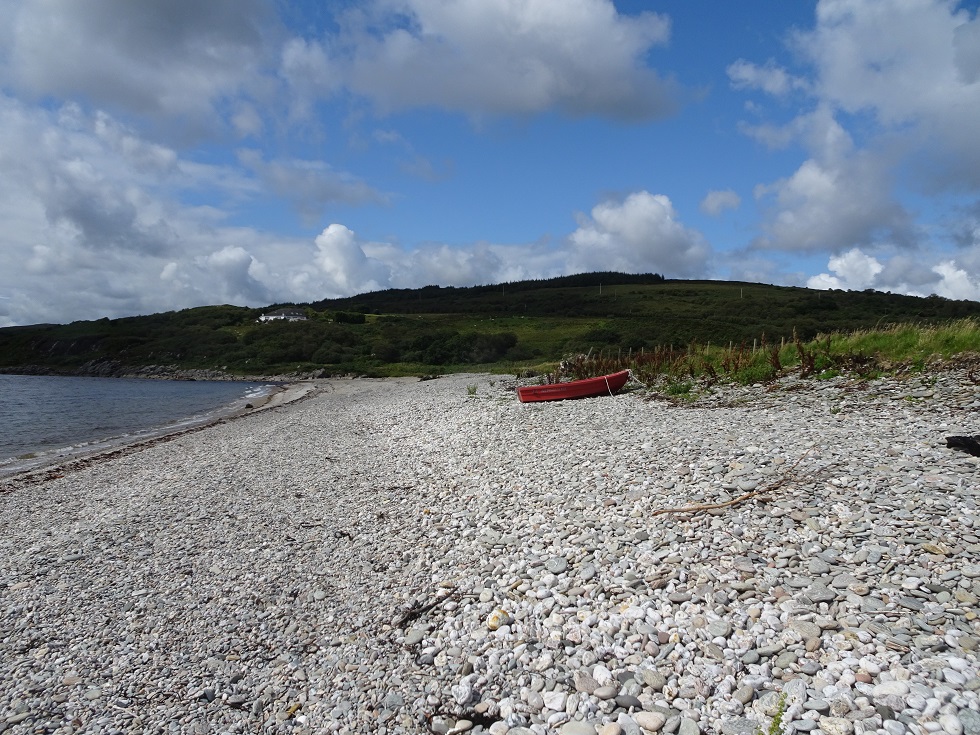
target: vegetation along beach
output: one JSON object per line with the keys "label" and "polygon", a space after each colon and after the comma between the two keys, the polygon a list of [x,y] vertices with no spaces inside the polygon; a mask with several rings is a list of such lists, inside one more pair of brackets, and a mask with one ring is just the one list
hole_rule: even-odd
{"label": "vegetation along beach", "polygon": [[787,348],[778,370],[759,344],[771,373],[764,380],[723,374],[738,348],[723,353],[710,370],[707,348],[612,397],[534,404],[518,403],[515,374],[459,373],[421,381],[416,377],[311,380],[302,396],[127,451],[7,478],[0,500],[0,732],[72,732],[645,734],[650,733],[950,733],[979,733],[980,459],[947,446],[946,437],[976,435],[980,396],[977,357],[958,351],[937,365],[920,358],[855,374],[840,360],[819,365],[805,357],[833,339]]}

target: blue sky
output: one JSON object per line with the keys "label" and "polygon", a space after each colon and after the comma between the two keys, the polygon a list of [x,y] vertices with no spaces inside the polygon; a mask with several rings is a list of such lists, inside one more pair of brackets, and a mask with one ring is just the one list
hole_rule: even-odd
{"label": "blue sky", "polygon": [[593,270],[656,272],[675,278],[733,279],[818,288],[867,289],[980,300],[980,26],[976,4],[925,0],[822,0],[818,2],[646,2],[598,0],[365,0],[361,2],[197,0],[0,0],[0,89],[0,326],[143,314],[206,304],[302,302],[384,288],[491,283]]}

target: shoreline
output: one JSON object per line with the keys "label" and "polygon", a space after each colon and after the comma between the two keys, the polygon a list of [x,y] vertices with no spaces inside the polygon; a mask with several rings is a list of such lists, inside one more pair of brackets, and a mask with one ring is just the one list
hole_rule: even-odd
{"label": "shoreline", "polygon": [[944,448],[944,435],[976,432],[980,387],[955,371],[930,382],[877,381],[862,387],[843,380],[722,391],[695,404],[676,406],[640,395],[521,405],[501,375],[452,375],[421,383],[415,379],[325,381],[298,402],[269,404],[240,416],[98,461],[0,497],[0,677],[16,684],[0,695],[0,723],[17,735],[70,722],[144,732],[176,721],[184,731],[315,733],[458,733],[604,735],[765,732],[776,713],[796,732],[973,733],[980,724],[980,564],[980,460]]}
{"label": "shoreline", "polygon": [[303,398],[317,390],[315,383],[304,382],[300,383],[280,383],[258,398],[248,399],[241,398],[211,411],[206,416],[192,420],[187,419],[121,436],[89,440],[64,447],[59,447],[37,452],[28,457],[14,457],[0,461],[0,492],[4,491],[4,485],[17,485],[34,484],[45,477],[98,461],[103,457],[117,456],[179,436],[201,430],[215,424],[234,419],[253,412],[287,404]]}

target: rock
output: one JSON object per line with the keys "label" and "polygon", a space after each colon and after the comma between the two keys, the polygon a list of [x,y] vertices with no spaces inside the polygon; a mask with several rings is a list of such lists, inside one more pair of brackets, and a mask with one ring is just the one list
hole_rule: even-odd
{"label": "rock", "polygon": [[542,692],[540,696],[542,697],[544,707],[557,712],[565,710],[566,694],[564,691],[556,689],[551,691]]}
{"label": "rock", "polygon": [[963,735],[964,731],[964,727],[959,717],[953,714],[943,714],[939,716],[937,720],[943,731],[949,735]]}
{"label": "rock", "polygon": [[717,637],[727,638],[730,636],[732,628],[731,623],[727,620],[718,620],[707,623],[706,630],[712,638],[719,638]]}
{"label": "rock", "polygon": [[854,723],[847,719],[842,717],[834,717],[820,716],[819,721],[820,728],[827,735],[851,735],[854,731]]}
{"label": "rock", "polygon": [[606,700],[613,699],[617,693],[617,687],[610,685],[606,686],[601,686],[595,689],[592,693],[598,700]]}
{"label": "rock", "polygon": [[581,671],[574,672],[574,683],[576,691],[588,694],[591,694],[600,688],[598,682],[588,673]]}
{"label": "rock", "polygon": [[962,726],[964,735],[980,735],[980,712],[968,709],[961,709],[958,713],[958,717]]}
{"label": "rock", "polygon": [[781,693],[776,691],[766,691],[760,695],[754,704],[754,708],[762,714],[769,717],[775,716],[782,707],[781,701],[782,697]]}
{"label": "rock", "polygon": [[568,569],[568,560],[564,557],[552,557],[545,565],[549,572],[556,574],[561,574]]}
{"label": "rock", "polygon": [[643,711],[634,713],[633,718],[637,725],[650,732],[658,732],[663,728],[668,718],[663,714],[659,712],[655,712]]}
{"label": "rock", "polygon": [[488,615],[486,623],[488,630],[495,631],[503,626],[512,623],[512,618],[508,612],[500,608],[497,608]]}
{"label": "rock", "polygon": [[892,696],[903,697],[909,693],[909,687],[904,681],[890,681],[888,682],[883,682],[874,686],[872,690],[872,695],[875,700],[882,700],[887,697]]}
{"label": "rock", "polygon": [[721,728],[722,735],[756,735],[760,732],[759,725],[753,720],[742,717],[735,717],[737,718],[726,719],[722,721]]}
{"label": "rock", "polygon": [[640,676],[643,683],[655,691],[662,691],[667,681],[665,676],[660,672],[654,669],[644,668],[640,670]]}
{"label": "rock", "polygon": [[597,735],[595,726],[585,722],[573,720],[562,725],[559,731],[561,735]]}

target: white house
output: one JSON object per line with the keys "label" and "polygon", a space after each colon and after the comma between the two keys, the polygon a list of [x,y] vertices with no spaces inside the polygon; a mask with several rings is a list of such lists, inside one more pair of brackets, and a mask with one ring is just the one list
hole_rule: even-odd
{"label": "white house", "polygon": [[258,321],[262,322],[282,320],[287,321],[303,321],[308,319],[303,310],[292,308],[282,308],[260,316]]}

